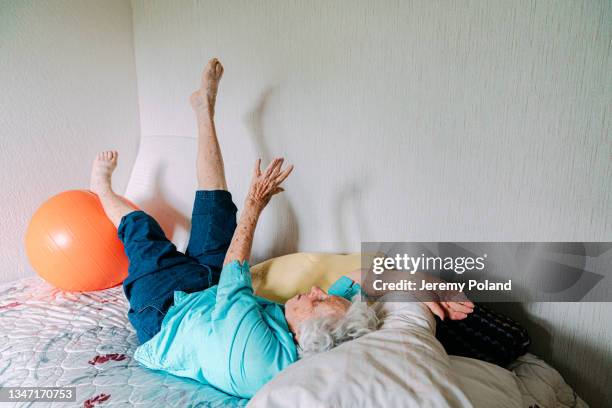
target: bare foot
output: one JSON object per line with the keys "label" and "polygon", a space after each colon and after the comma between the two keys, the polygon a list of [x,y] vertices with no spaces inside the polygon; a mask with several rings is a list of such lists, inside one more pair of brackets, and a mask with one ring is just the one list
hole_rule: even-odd
{"label": "bare foot", "polygon": [[193,92],[190,98],[190,102],[195,112],[199,115],[203,114],[210,115],[214,115],[214,111],[215,105],[219,82],[222,76],[224,70],[222,65],[217,58],[213,58],[208,63],[203,72],[200,87],[197,91]]}
{"label": "bare foot", "polygon": [[112,193],[111,178],[112,173],[117,166],[118,152],[116,151],[104,151],[97,155],[93,162],[90,183],[90,190],[96,194],[101,195],[109,193]]}

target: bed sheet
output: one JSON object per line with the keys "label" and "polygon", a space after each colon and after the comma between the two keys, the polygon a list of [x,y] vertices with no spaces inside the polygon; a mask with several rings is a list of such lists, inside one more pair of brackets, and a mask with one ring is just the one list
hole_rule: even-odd
{"label": "bed sheet", "polygon": [[[249,400],[234,397],[212,387],[141,367],[132,357],[138,342],[135,333],[127,318],[128,303],[120,286],[100,291],[85,293],[65,292],[53,287],[36,276],[0,285],[0,386],[76,386],[76,402],[66,403],[37,403],[32,406],[132,407],[136,406],[159,407],[244,407]],[[31,406],[26,402],[13,405],[20,407]]]}
{"label": "bed sheet", "polygon": [[[65,292],[53,287],[36,276],[0,285],[0,386],[74,386],[77,390],[77,401],[70,403],[24,403],[16,404],[0,403],[0,406],[35,407],[53,406],[106,407],[242,407],[247,405],[248,400],[234,397],[212,387],[141,367],[131,356],[137,346],[137,337],[127,318],[128,305],[120,286],[96,292],[80,293]],[[587,407],[565,382],[558,372],[537,357],[527,354],[519,359],[509,367],[523,396],[523,407]],[[453,368],[464,367],[459,379],[473,378],[471,389],[483,395],[481,388],[491,383],[491,376],[480,366],[488,363],[451,356]],[[508,393],[501,389],[492,392]],[[461,383],[467,393],[469,387]]]}

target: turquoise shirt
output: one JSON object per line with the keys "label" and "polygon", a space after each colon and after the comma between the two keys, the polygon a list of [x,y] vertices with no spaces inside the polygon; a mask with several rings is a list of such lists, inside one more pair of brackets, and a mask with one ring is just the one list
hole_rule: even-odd
{"label": "turquoise shirt", "polygon": [[[181,291],[174,291],[174,303],[167,312],[159,332],[148,341],[137,348],[134,357],[138,362],[151,369],[164,371],[177,376],[186,377],[214,386],[228,393],[245,398],[251,398],[260,388],[288,365],[296,361],[298,357],[296,346],[284,316],[282,305],[254,295],[249,267],[246,261],[241,265],[237,260],[224,266],[218,285],[202,291],[188,294]],[[360,291],[359,285],[343,276],[327,292],[349,299]]]}

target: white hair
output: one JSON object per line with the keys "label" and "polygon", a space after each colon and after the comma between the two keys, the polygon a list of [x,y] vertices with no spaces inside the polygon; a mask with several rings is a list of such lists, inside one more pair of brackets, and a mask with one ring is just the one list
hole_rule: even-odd
{"label": "white hair", "polygon": [[364,302],[360,301],[360,296],[356,294],[351,301],[351,305],[343,316],[339,317],[335,316],[327,316],[309,319],[305,321],[300,325],[298,347],[299,357],[305,357],[327,351],[343,343],[357,338],[374,331],[378,328],[379,320],[376,312]]}

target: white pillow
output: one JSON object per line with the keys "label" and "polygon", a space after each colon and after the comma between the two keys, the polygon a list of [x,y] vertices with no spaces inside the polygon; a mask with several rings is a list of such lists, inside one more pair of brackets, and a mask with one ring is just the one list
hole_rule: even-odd
{"label": "white pillow", "polygon": [[381,329],[329,351],[300,360],[287,368],[261,389],[251,400],[248,406],[253,408],[308,407],[468,407],[472,405],[453,374],[448,356],[434,335],[435,321],[426,306],[417,302],[387,302],[382,305],[385,316]]}
{"label": "white pillow", "polygon": [[[464,357],[454,356],[450,356],[451,366],[453,371],[458,379],[459,384],[475,407],[485,407],[508,408],[530,406],[525,404],[517,381],[517,377],[510,371],[493,364],[478,360]],[[490,403],[495,400],[494,404]]]}

